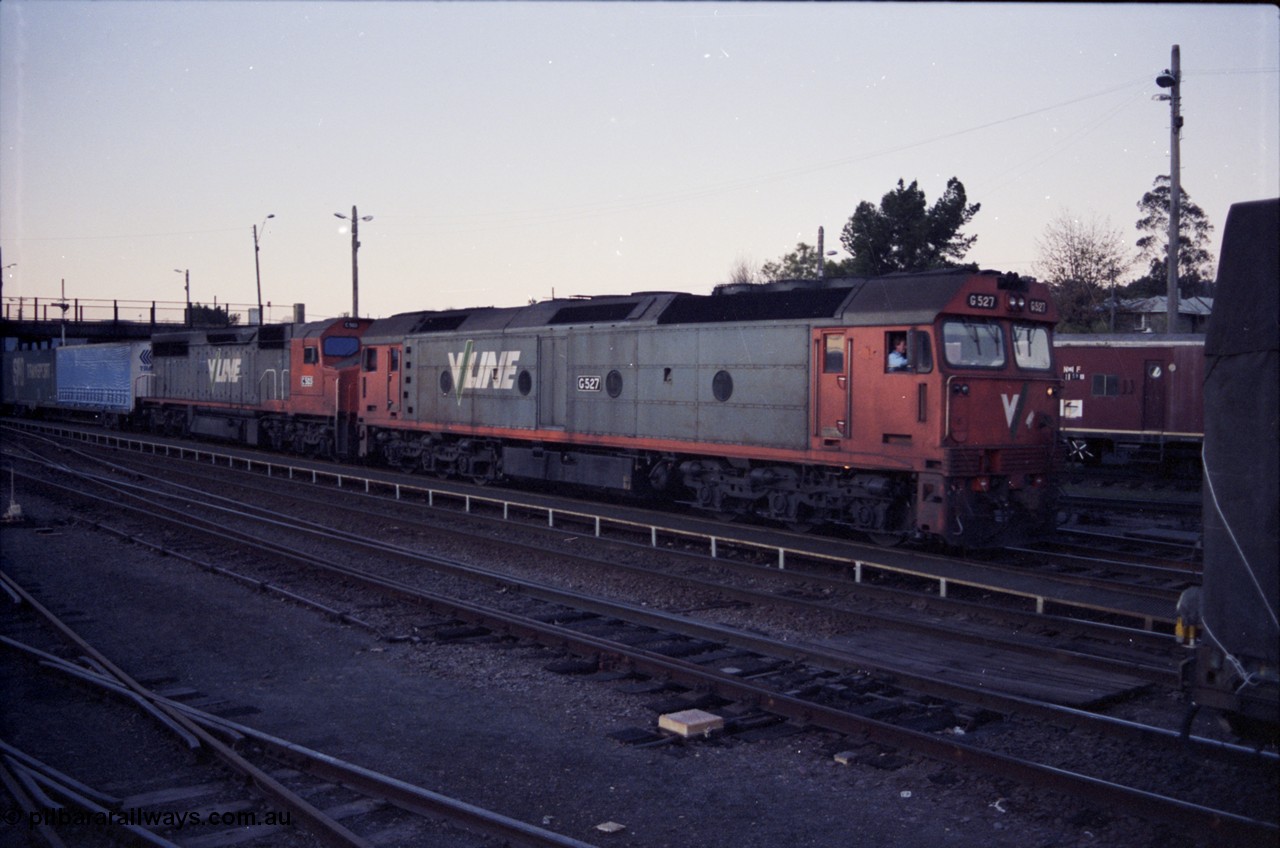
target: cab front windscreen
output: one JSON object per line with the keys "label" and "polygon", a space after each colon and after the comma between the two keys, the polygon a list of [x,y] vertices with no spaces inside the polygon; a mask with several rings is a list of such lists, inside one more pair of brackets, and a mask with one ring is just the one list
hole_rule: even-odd
{"label": "cab front windscreen", "polygon": [[942,340],[944,357],[948,365],[958,367],[995,368],[1004,366],[1006,359],[1005,342],[1001,325],[997,322],[978,319],[952,319],[944,322],[942,328]]}
{"label": "cab front windscreen", "polygon": [[1015,362],[1022,369],[1045,370],[1051,367],[1051,335],[1048,326],[1034,324],[1013,324],[1011,328]]}

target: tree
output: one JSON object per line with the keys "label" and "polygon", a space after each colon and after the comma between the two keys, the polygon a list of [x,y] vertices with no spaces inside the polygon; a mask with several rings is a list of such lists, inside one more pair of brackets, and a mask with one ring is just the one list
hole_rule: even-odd
{"label": "tree", "polygon": [[1132,264],[1124,258],[1126,251],[1123,236],[1108,221],[1100,222],[1096,217],[1084,222],[1067,210],[1048,224],[1041,238],[1037,240],[1038,258],[1034,266],[1036,274],[1048,284],[1060,315],[1060,328],[1068,332],[1095,332],[1106,328],[1108,324],[1099,311],[1119,277]]}
{"label": "tree", "polygon": [[746,284],[758,284],[761,280],[761,272],[751,261],[744,257],[740,257],[730,269],[728,283],[729,285]]}
{"label": "tree", "polygon": [[[1167,273],[1169,213],[1171,182],[1168,174],[1155,177],[1153,189],[1145,193],[1137,205],[1142,214],[1135,225],[1142,234],[1135,243],[1139,250],[1138,260],[1148,264],[1147,273],[1127,287],[1126,293],[1136,296],[1167,295]],[[1208,249],[1209,237],[1213,229],[1204,211],[1192,201],[1185,189],[1180,191],[1178,269],[1180,296],[1186,297],[1209,293],[1213,280],[1213,258]]]}
{"label": "tree", "polygon": [[931,208],[926,208],[925,195],[914,180],[908,187],[900,178],[896,188],[883,196],[879,208],[866,201],[859,204],[841,232],[841,243],[852,258],[841,264],[841,272],[857,276],[873,276],[902,271],[919,271],[956,266],[976,241],[977,236],[962,236],[959,232],[980,209],[980,203],[968,204],[963,184],[953,176],[948,182],[944,193]]}
{"label": "tree", "polygon": [[238,324],[240,316],[236,314],[231,314],[226,306],[209,306],[198,303],[193,303],[190,308],[189,322],[192,326],[207,327],[225,327]]}
{"label": "tree", "polygon": [[804,242],[799,242],[794,250],[777,260],[764,263],[760,268],[759,275],[765,282],[794,279],[816,279],[820,276],[818,270],[819,258],[817,248]]}

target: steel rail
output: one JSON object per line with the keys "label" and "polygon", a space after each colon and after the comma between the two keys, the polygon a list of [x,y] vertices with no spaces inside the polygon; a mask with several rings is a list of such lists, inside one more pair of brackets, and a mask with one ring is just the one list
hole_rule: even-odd
{"label": "steel rail", "polygon": [[[315,565],[448,611],[450,615],[506,633],[546,643],[570,646],[576,653],[625,657],[635,668],[697,688],[749,703],[789,719],[848,734],[864,734],[889,744],[907,747],[934,758],[969,765],[999,776],[1015,776],[1021,781],[1074,795],[1123,811],[1179,823],[1208,835],[1241,838],[1280,834],[1277,825],[1132,788],[1066,770],[1013,757],[852,714],[790,696],[677,659],[620,644],[564,627],[430,593],[356,569],[339,567],[286,549],[279,553],[297,561],[313,560]],[[535,584],[516,587],[527,594],[551,592],[565,599],[574,595]],[[495,575],[441,559],[442,567],[466,569],[482,579],[492,579]],[[784,644],[782,655],[800,659],[805,651],[794,644]],[[586,598],[596,608],[622,611],[625,607]],[[248,535],[245,541],[261,549],[278,547]],[[374,543],[373,548],[388,553],[407,553],[395,546]],[[650,610],[637,610],[656,621],[665,617]],[[226,538],[226,528],[209,526],[208,530]],[[178,512],[188,529],[192,527],[191,515]],[[417,559],[425,561],[440,559],[406,552]]]}
{"label": "steel rail", "polygon": [[[596,848],[589,844],[429,790],[280,738],[149,691],[147,701],[183,714],[202,727],[238,746],[247,740],[257,744],[270,756],[300,768],[313,776],[337,782],[369,797],[383,800],[416,815],[443,818],[515,844],[532,848]],[[137,694],[104,671],[88,669],[5,636],[0,636],[0,645],[37,661],[51,669],[123,698]],[[86,797],[94,791],[55,771],[47,771]],[[0,753],[21,756],[0,740]],[[100,798],[99,803],[110,805],[112,799]]]}
{"label": "steel rail", "polygon": [[[1107,668],[1157,683],[1177,684],[1177,669],[1167,665],[1163,667],[1072,651],[1064,648],[1035,648],[1023,640],[1000,639],[980,634],[954,633],[951,638],[983,645],[1049,657],[1065,663]],[[685,575],[667,575],[668,579],[751,603],[768,603],[809,611],[820,611],[837,615],[848,613],[830,604],[731,586]],[[877,622],[896,629],[937,634],[939,627],[866,611],[857,611],[860,622]],[[866,591],[869,587],[824,575],[806,572],[796,575],[805,581],[844,591]],[[597,565],[599,560],[583,554],[548,548],[517,540],[514,544],[529,550]],[[761,572],[771,577],[790,576],[797,573],[722,559],[713,561],[721,565]],[[1087,626],[1091,623],[1039,614],[1035,616],[1019,615],[1017,620],[1059,626],[1068,621],[1071,626]],[[234,513],[244,514],[246,503],[181,485],[185,491],[197,491],[203,497],[229,504],[235,504]],[[620,563],[608,563],[609,567],[651,577],[655,574],[651,568]],[[346,539],[365,547],[372,541],[349,533]],[[474,534],[455,528],[445,528],[445,532],[473,539]],[[304,522],[313,527],[320,527],[325,534],[341,533],[326,525]],[[968,604],[984,614],[995,614],[995,608]],[[1167,647],[1173,644],[1170,638],[1161,636],[1160,643]],[[317,499],[291,496],[309,503],[320,503]],[[965,603],[954,599],[939,599],[958,606]],[[1125,638],[1131,642],[1135,637],[1132,631],[1125,630]],[[281,514],[258,507],[258,511],[271,515]],[[343,618],[337,611],[325,609],[327,613]],[[534,527],[540,532],[550,532],[550,528]],[[402,554],[404,549],[393,548],[393,553]],[[372,517],[381,517],[371,511],[364,511]],[[285,592],[277,587],[267,587],[274,591]],[[297,518],[289,518],[292,524],[299,523]],[[165,485],[178,485],[166,479]],[[1000,610],[996,614],[1005,615],[1008,611]],[[303,603],[315,603],[300,598]]]}
{"label": "steel rail", "polygon": [[[518,578],[446,558],[423,553],[305,521],[289,522],[205,503],[213,509],[299,531],[404,558],[463,579],[478,580],[547,602],[697,639],[718,642],[765,655],[836,671],[872,670],[891,676],[905,686],[947,699],[1002,712],[1036,716],[1063,725],[1134,738],[1145,743],[1175,748],[1193,748],[1214,757],[1236,760],[1253,756],[1247,749],[1112,718],[1041,701],[993,692],[913,673],[844,652],[805,643],[784,642],[648,608],[606,600]],[[201,529],[221,539],[248,545],[257,552],[269,551],[295,562],[353,578],[379,590],[394,592],[460,617],[465,611],[468,621],[484,623],[489,610],[348,566],[341,566],[251,534],[228,530],[226,526],[147,500],[149,518],[161,518],[160,512],[172,513],[175,521],[188,530]],[[116,489],[129,497],[140,498],[132,483]],[[193,500],[185,496],[173,496],[192,504]],[[85,497],[96,497],[82,492],[67,490]],[[123,506],[117,501],[108,501],[114,507]],[[220,501],[230,500],[219,496],[209,496]],[[503,618],[501,627],[512,626]]]}
{"label": "steel rail", "polygon": [[[146,447],[156,456],[163,447],[166,457],[171,449],[181,458],[191,453],[197,463],[206,455],[216,465],[221,459],[229,468],[240,462],[249,470],[256,466],[265,468],[269,477],[276,467],[287,473],[292,480],[295,469],[317,482],[322,478],[332,478],[340,489],[347,483],[361,484],[367,493],[375,486],[394,491],[398,500],[403,491],[420,492],[433,507],[437,498],[461,501],[467,514],[471,512],[474,504],[488,503],[506,515],[510,508],[546,514],[550,526],[558,516],[595,525],[597,536],[603,524],[648,533],[655,548],[659,532],[681,538],[695,539],[708,545],[713,559],[726,547],[771,553],[781,569],[789,559],[798,557],[833,562],[846,567],[853,561],[856,582],[865,570],[916,578],[938,584],[939,596],[945,596],[948,586],[961,586],[1033,601],[1039,611],[1047,604],[1099,613],[1138,619],[1149,629],[1158,622],[1172,628],[1174,623],[1173,604],[1169,603],[1169,614],[1164,617],[1053,596],[1043,592],[1027,591],[976,578],[955,577],[856,556],[852,560],[801,548],[731,536],[713,529],[703,532],[603,516],[534,503],[522,503],[511,498],[494,498],[426,486],[411,485],[338,470],[320,470],[310,466],[247,458],[242,455],[200,447],[172,446],[165,442],[149,441],[142,438],[22,422],[8,425],[29,432],[52,432],[70,440],[145,452]],[[1065,585],[1098,586],[1096,581],[1058,574],[1052,578]],[[1101,586],[1117,592],[1138,595],[1139,591],[1123,585],[1104,582]],[[1019,573],[1007,568],[1006,573]]]}
{"label": "steel rail", "polygon": [[[681,635],[688,638],[719,642],[765,655],[836,671],[872,670],[891,676],[905,686],[940,697],[1003,712],[1031,715],[1063,725],[1134,738],[1145,743],[1175,748],[1192,748],[1219,758],[1237,759],[1253,757],[1248,749],[1111,718],[1041,701],[993,692],[913,673],[844,652],[805,643],[786,642],[643,607],[611,601],[518,578],[446,558],[423,553],[305,521],[294,523],[252,515],[242,510],[205,504],[213,509],[299,531],[404,558],[460,578],[483,581],[539,600]],[[374,588],[399,594],[481,624],[490,613],[500,618],[500,628],[512,626],[503,613],[424,590],[350,566],[341,566],[251,534],[229,530],[224,526],[148,500],[148,517],[160,518],[160,511],[172,513],[184,529],[202,529],[218,538],[251,546],[256,552],[269,551],[295,562],[357,579]],[[95,497],[86,493],[68,490],[83,497]],[[121,492],[138,499],[136,491]],[[113,507],[123,506],[117,501],[108,501]],[[625,650],[619,645],[613,654]]]}
{"label": "steel rail", "polygon": [[[306,827],[327,845],[372,848],[369,843],[284,786],[273,777],[247,761],[239,754],[177,711],[161,706],[160,710],[188,732],[199,738],[201,743],[232,769],[242,774],[267,795],[297,814]],[[145,698],[149,691],[76,633],[27,591],[6,574],[0,572],[10,591],[15,593],[33,610],[43,618],[68,641],[97,663],[131,691]]]}

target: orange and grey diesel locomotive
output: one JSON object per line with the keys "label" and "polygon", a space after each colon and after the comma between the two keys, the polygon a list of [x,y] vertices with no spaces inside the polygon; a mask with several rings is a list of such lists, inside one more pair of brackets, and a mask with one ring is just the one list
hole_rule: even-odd
{"label": "orange and grey diesel locomotive", "polygon": [[720,287],[710,296],[663,292],[546,301],[525,306],[407,313],[376,321],[364,335],[358,389],[359,454],[371,460],[481,481],[509,478],[557,482],[656,495],[717,513],[754,516],[796,526],[839,524],[887,541],[933,537],[958,545],[995,545],[1033,534],[1053,524],[1058,405],[1052,339],[1056,313],[1045,286],[1009,274],[951,270],[868,279],[838,279]]}
{"label": "orange and grey diesel locomotive", "polygon": [[157,432],[210,437],[307,454],[327,456],[351,454],[355,431],[356,388],[361,336],[371,321],[342,318],[308,323],[179,331],[155,334],[151,347],[153,369],[145,397],[139,399],[142,424]]}

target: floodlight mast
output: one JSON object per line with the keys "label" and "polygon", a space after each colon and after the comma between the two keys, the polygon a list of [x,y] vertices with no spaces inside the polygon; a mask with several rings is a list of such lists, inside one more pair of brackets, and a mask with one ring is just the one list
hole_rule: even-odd
{"label": "floodlight mast", "polygon": [[[373,216],[358,217],[357,208],[354,204],[350,216],[352,236],[352,295],[353,301],[351,318],[359,318],[358,301],[358,251],[360,244],[358,237],[358,222],[362,220],[367,222],[373,220]],[[347,216],[340,213],[333,213],[337,218],[348,220]]]}

